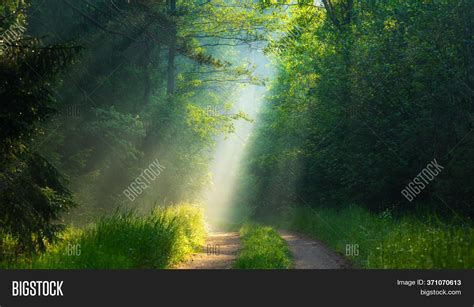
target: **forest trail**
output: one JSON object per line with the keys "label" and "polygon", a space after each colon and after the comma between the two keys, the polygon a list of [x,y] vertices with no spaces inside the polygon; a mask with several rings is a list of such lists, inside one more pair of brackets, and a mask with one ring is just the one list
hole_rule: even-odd
{"label": "forest trail", "polygon": [[201,252],[197,253],[193,253],[191,257],[187,261],[177,265],[174,269],[231,269],[235,260],[236,260],[240,244],[239,232],[213,232],[208,235],[206,244]]}
{"label": "forest trail", "polygon": [[293,256],[294,264],[294,269],[341,269],[350,268],[349,263],[341,256],[324,245],[320,242],[298,234],[286,231],[279,231],[279,235],[286,241]]}

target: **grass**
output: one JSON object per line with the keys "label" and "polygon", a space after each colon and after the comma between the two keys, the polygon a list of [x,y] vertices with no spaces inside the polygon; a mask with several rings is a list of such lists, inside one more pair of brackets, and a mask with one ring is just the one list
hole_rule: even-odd
{"label": "grass", "polygon": [[358,254],[347,255],[356,267],[365,268],[425,269],[451,269],[474,268],[474,231],[471,225],[457,225],[453,223],[443,222],[434,216],[422,219],[409,216],[398,218],[394,218],[388,213],[378,215],[356,206],[337,211],[332,209],[316,209],[304,208],[292,209],[290,220],[285,227],[314,237],[323,241],[339,253],[346,255],[346,248],[351,251],[350,247],[356,247]]}
{"label": "grass", "polygon": [[234,265],[235,268],[240,269],[285,269],[290,268],[292,263],[290,251],[283,239],[279,236],[275,230],[269,227],[253,224],[246,224],[240,229],[241,239],[241,250],[237,259]]}
{"label": "grass", "polygon": [[18,259],[13,263],[3,264],[3,267],[22,268],[31,268],[88,269],[150,268],[167,268],[180,261],[184,260],[190,253],[204,245],[205,239],[205,232],[202,209],[191,205],[184,204],[166,208],[156,208],[149,215],[141,216],[134,213],[119,213],[102,219],[95,224],[84,229],[68,228],[61,236],[61,240],[57,243],[48,245],[45,253],[34,257]]}

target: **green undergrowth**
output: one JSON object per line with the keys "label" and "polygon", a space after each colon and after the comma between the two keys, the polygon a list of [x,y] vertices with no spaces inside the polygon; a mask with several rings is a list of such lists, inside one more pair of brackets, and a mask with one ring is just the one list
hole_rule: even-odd
{"label": "green undergrowth", "polygon": [[463,223],[442,221],[434,215],[422,217],[407,216],[396,218],[391,216],[388,212],[381,214],[375,214],[356,206],[353,206],[342,210],[301,208],[293,209],[282,219],[286,220],[284,227],[288,229],[309,235],[324,242],[336,251],[344,255],[350,259],[355,267],[366,268],[424,269],[457,269],[474,267],[474,231],[471,224]]}
{"label": "green undergrowth", "polygon": [[241,241],[241,249],[238,257],[234,265],[235,268],[242,269],[286,269],[291,267],[292,263],[290,252],[286,243],[273,228],[267,226],[263,226],[255,224],[246,224],[240,229]]}
{"label": "green undergrowth", "polygon": [[192,252],[199,249],[204,245],[206,236],[202,211],[199,207],[187,204],[182,204],[165,208],[156,208],[146,215],[139,215],[133,212],[125,213],[118,213],[101,219],[97,223],[83,229],[69,228],[63,232],[59,241],[48,245],[45,253],[31,257],[22,257],[12,262],[2,263],[2,267],[13,268],[33,268],[90,269],[150,268],[167,268],[183,260]]}

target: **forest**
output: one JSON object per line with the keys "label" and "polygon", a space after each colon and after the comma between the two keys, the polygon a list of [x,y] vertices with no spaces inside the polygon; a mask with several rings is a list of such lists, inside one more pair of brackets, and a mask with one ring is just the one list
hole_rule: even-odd
{"label": "forest", "polygon": [[[207,254],[201,266],[243,268],[474,268],[474,68],[474,1],[464,0],[1,0],[0,5],[0,268],[195,268],[183,265],[192,255]],[[300,234],[327,245],[334,261],[307,267],[297,263]],[[235,260],[223,263],[219,257],[228,253]]]}

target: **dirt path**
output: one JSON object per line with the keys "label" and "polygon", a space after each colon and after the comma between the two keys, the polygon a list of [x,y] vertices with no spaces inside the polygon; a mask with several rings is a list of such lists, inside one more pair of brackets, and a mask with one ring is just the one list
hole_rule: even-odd
{"label": "dirt path", "polygon": [[202,252],[193,254],[188,261],[179,265],[174,269],[231,269],[238,253],[240,243],[239,234],[238,232],[214,232],[208,235],[206,245],[204,247]]}
{"label": "dirt path", "polygon": [[284,231],[279,231],[280,236],[286,241],[293,255],[295,269],[344,269],[350,267],[347,261],[341,256],[328,248],[320,242],[295,233]]}

